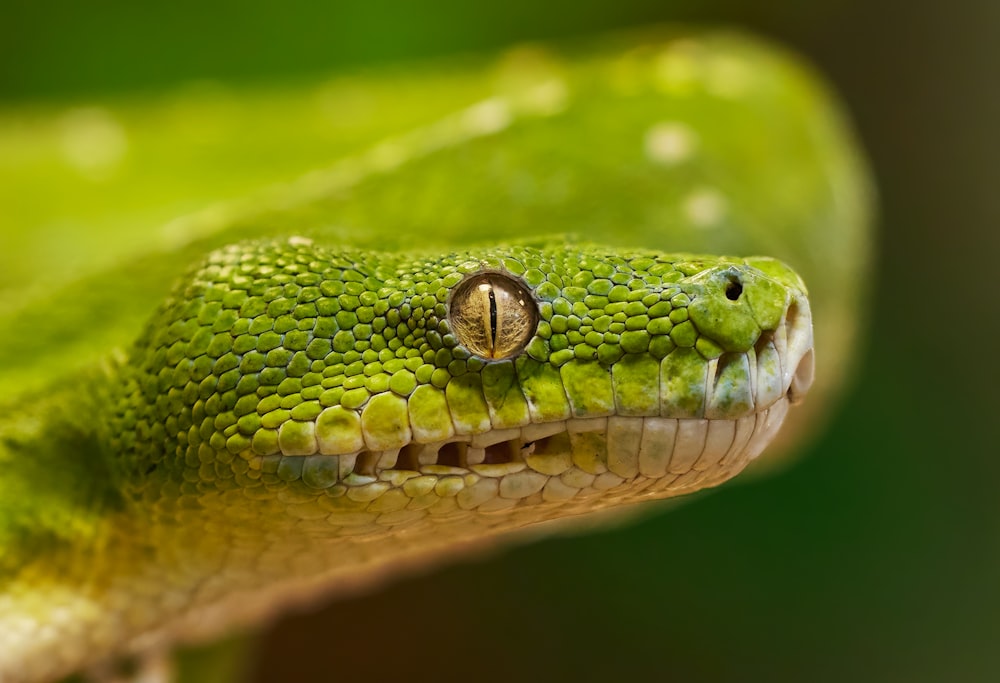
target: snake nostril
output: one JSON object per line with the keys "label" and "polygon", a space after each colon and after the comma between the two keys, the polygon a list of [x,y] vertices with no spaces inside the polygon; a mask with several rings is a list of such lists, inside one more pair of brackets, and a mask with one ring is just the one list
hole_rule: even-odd
{"label": "snake nostril", "polygon": [[743,287],[739,278],[735,276],[730,276],[725,288],[725,296],[731,301],[735,301],[739,299],[743,291]]}

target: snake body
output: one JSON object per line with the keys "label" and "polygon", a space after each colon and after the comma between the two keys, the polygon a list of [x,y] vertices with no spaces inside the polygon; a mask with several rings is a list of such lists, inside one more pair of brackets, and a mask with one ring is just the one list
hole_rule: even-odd
{"label": "snake body", "polygon": [[[753,237],[755,196],[742,186],[767,187],[780,200],[803,168],[820,177],[815,187],[799,182],[817,226],[841,220],[864,190],[838,163],[853,164],[836,119],[803,120],[799,111],[774,146],[789,138],[808,147],[787,154],[787,188],[746,181],[767,106],[789,107],[790,92],[824,101],[788,62],[753,43],[727,38],[640,43],[624,51],[617,45],[561,68],[571,101],[522,126],[478,121],[488,134],[423,150],[423,167],[409,175],[386,168],[338,209],[328,191],[302,199],[303,184],[287,190],[293,209],[269,205],[231,212],[224,227],[190,249],[204,251],[132,341],[11,408],[2,429],[0,523],[0,681],[47,680],[121,656],[209,639],[325,593],[369,582],[401,566],[495,541],[521,528],[699,490],[735,476],[766,447],[813,382],[813,305],[835,312],[852,301],[822,277],[812,302],[800,275],[774,257],[725,257],[663,252],[664,232],[735,234],[735,243],[763,248],[787,229],[794,245],[777,255],[815,272],[826,259],[796,221],[798,195],[762,239]],[[566,176],[557,205],[580,205],[595,180],[619,185],[635,222],[618,223],[622,213],[586,214],[578,227],[597,243],[541,235],[531,202],[499,201],[484,188],[563,155],[558,163],[589,182]],[[690,92],[595,93],[603,78],[690,51],[697,60],[729,59],[721,72],[753,64],[753,86],[736,97],[706,89],[691,75]],[[498,168],[453,197],[492,226],[489,234],[449,235],[447,203],[413,209],[425,233],[366,232],[351,200],[370,207],[379,193],[405,212],[423,184],[455,180],[489,162]],[[689,163],[681,184],[693,186],[683,222],[665,220],[677,200],[658,174],[676,174],[694,140],[707,149],[707,164]],[[740,136],[716,148],[693,115],[744,114]],[[722,189],[707,188],[706,168],[734,189],[726,198],[728,230],[718,225]],[[654,179],[634,188],[644,164]],[[603,135],[606,150],[580,149]],[[622,166],[615,143],[632,144]],[[820,371],[820,392],[833,385]]]}

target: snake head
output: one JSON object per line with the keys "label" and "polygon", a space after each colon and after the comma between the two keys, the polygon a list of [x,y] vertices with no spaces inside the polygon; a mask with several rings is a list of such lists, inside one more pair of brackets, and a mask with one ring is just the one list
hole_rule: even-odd
{"label": "snake head", "polygon": [[441,254],[387,254],[337,250],[301,241],[240,244],[218,251],[165,303],[133,349],[112,414],[113,451],[133,498],[154,500],[165,491],[188,496],[195,507],[225,498],[227,508],[274,509],[267,521],[306,517],[334,534],[432,528],[436,510],[447,517],[477,519],[480,527],[507,528],[642,498],[676,496],[727,480],[761,452],[781,425],[790,403],[801,400],[812,378],[812,325],[805,287],[793,271],[774,259],[698,257],[588,245],[504,246]]}
{"label": "snake head", "polygon": [[[741,471],[775,436],[793,402],[801,399],[811,380],[812,328],[805,288],[790,268],[770,259],[709,258],[587,245],[513,245],[444,253],[373,253],[329,248],[301,240],[237,244],[214,252],[162,305],[118,369],[115,394],[107,403],[105,450],[129,520],[156,567],[172,566],[173,590],[155,581],[153,593],[187,596],[230,619],[259,620],[320,587],[336,589],[378,575],[366,568],[448,554],[461,545],[505,537],[512,530],[644,500],[680,495],[721,483]],[[187,598],[172,603],[178,632],[195,633],[213,620],[187,608]]]}

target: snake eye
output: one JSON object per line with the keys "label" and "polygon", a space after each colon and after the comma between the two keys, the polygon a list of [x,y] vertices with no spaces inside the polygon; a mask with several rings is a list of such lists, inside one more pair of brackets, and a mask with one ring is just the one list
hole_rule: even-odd
{"label": "snake eye", "polygon": [[499,272],[482,272],[467,277],[454,288],[449,301],[449,320],[451,327],[459,342],[475,355],[488,359],[507,359],[521,352],[535,332],[538,322],[538,311],[531,293],[521,281]]}

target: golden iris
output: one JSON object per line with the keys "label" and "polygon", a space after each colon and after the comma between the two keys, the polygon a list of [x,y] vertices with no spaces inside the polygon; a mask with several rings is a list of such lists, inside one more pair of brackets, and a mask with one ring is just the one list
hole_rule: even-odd
{"label": "golden iris", "polygon": [[449,320],[451,328],[458,341],[472,353],[482,358],[499,360],[513,357],[521,352],[533,335],[538,323],[538,310],[530,290],[519,280],[502,272],[480,272],[467,277],[456,286],[449,299]]}

